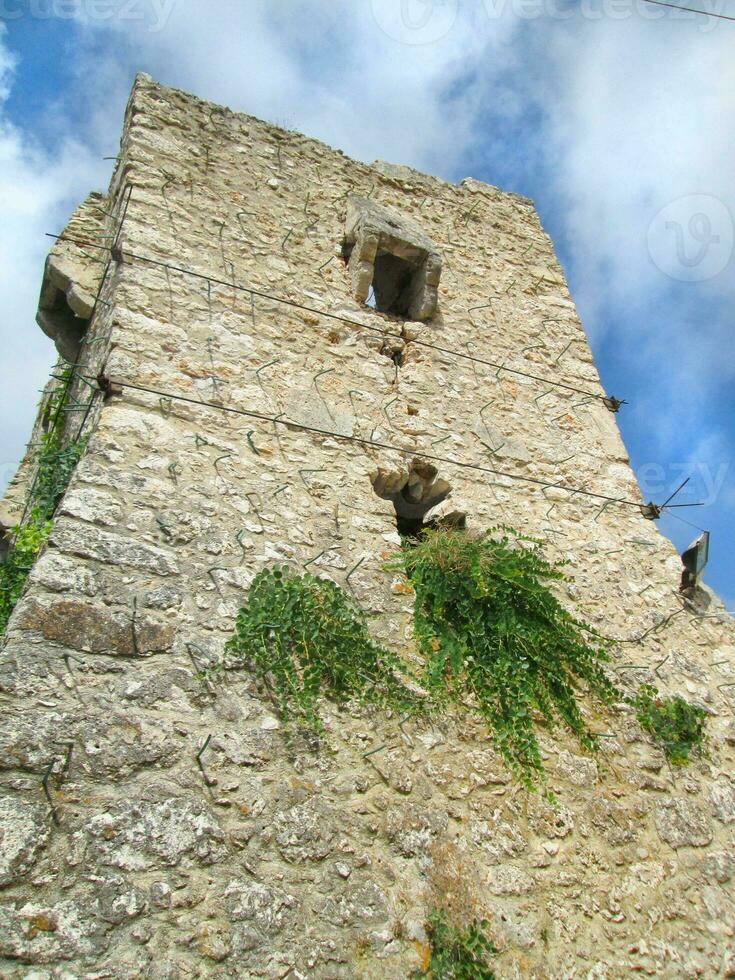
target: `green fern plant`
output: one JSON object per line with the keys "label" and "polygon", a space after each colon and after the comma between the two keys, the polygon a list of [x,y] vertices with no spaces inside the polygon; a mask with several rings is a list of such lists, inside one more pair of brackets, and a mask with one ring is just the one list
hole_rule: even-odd
{"label": "green fern plant", "polygon": [[397,567],[403,567],[416,593],[415,632],[426,661],[423,683],[439,704],[450,702],[466,705],[469,696],[490,729],[493,740],[508,765],[529,788],[543,775],[543,766],[535,731],[536,718],[552,726],[561,722],[576,735],[584,749],[595,750],[597,740],[584,721],[578,705],[578,693],[583,686],[602,703],[612,703],[621,696],[604,671],[610,656],[600,637],[561,605],[549,586],[564,579],[561,564],[552,564],[543,557],[539,542],[503,528],[495,528],[478,537],[454,531],[428,531],[415,543],[405,542]]}
{"label": "green fern plant", "polygon": [[319,732],[323,727],[316,708],[317,699],[321,694],[340,702],[353,698],[402,710],[414,710],[416,699],[400,680],[403,665],[397,656],[371,640],[362,611],[335,583],[307,574],[299,575],[286,566],[275,566],[259,573],[251,584],[246,605],[239,611],[233,636],[226,645],[227,664],[234,667],[248,666],[257,672],[282,716],[308,729]]}
{"label": "green fern plant", "polygon": [[661,745],[666,756],[673,765],[687,765],[693,749],[702,747],[705,741],[705,726],[707,714],[703,709],[690,704],[680,696],[663,697],[654,686],[645,684],[640,687],[633,702],[639,722]]}

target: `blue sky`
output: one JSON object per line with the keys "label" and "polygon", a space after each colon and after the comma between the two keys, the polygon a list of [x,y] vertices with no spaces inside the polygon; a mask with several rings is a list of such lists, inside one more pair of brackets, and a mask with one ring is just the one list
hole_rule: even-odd
{"label": "blue sky", "polygon": [[[136,70],[148,71],[158,80],[319,137],[361,159],[407,163],[454,181],[470,175],[533,198],[563,264],[607,391],[630,400],[617,418],[646,498],[663,499],[687,476],[693,477],[680,502],[703,500],[707,506],[677,511],[659,525],[682,549],[698,532],[682,520],[713,531],[708,580],[735,609],[735,576],[730,559],[735,543],[735,384],[733,220],[735,216],[735,23],[653,7],[642,0],[225,0],[204,5],[191,0],[0,0],[0,279],[4,300],[0,326],[0,485],[8,481],[30,430],[37,390],[43,385],[54,352],[33,322],[48,232],[61,229],[71,208],[91,189],[106,189],[110,165],[101,158],[116,153],[124,105]],[[703,9],[735,15],[735,0],[702,0]]]}

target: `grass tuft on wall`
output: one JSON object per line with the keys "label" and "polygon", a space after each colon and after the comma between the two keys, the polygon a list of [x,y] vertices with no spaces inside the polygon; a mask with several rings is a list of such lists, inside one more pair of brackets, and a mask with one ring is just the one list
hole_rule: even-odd
{"label": "grass tuft on wall", "polygon": [[663,697],[654,686],[646,684],[640,687],[633,702],[639,722],[644,729],[648,731],[661,746],[666,756],[672,764],[682,766],[688,764],[693,748],[701,749],[705,741],[706,711],[689,703],[680,696]]}
{"label": "grass tuft on wall", "polygon": [[497,949],[487,935],[486,931],[488,924],[485,920],[477,920],[461,927],[452,924],[444,910],[436,909],[430,913],[426,926],[428,945],[426,952],[426,961],[415,976],[432,980],[495,980],[496,975],[490,965],[489,958],[497,953]]}

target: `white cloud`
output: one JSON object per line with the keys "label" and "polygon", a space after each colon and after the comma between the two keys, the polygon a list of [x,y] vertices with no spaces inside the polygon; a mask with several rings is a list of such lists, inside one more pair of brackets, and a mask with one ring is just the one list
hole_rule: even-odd
{"label": "white cloud", "polygon": [[0,227],[0,287],[4,300],[0,325],[2,352],[0,359],[0,489],[12,476],[34,422],[37,391],[45,384],[55,353],[53,345],[42,333],[34,321],[44,261],[49,245],[45,232],[58,230],[65,223],[70,211],[104,175],[104,169],[92,150],[71,138],[65,139],[50,152],[43,150],[30,134],[17,128],[7,118],[5,104],[12,85],[15,60],[8,51],[4,28],[0,24],[0,211],[3,217]]}
{"label": "white cloud", "polygon": [[[735,62],[732,57],[732,34],[719,26],[706,34],[697,29],[696,19],[682,24],[663,19],[649,24],[637,18],[620,22],[578,20],[574,33],[553,33],[549,45],[553,83],[543,98],[555,182],[566,210],[567,234],[584,287],[584,300],[590,308],[611,300],[618,306],[626,302],[634,304],[672,287],[670,276],[685,273],[677,260],[676,228],[654,227],[653,244],[669,251],[668,261],[653,262],[648,246],[648,226],[663,207],[684,199],[678,213],[668,216],[684,225],[692,215],[686,200],[693,195],[706,195],[722,203],[711,233],[729,236],[735,210]],[[716,299],[721,292],[733,296],[731,253],[729,268],[707,282],[707,291]],[[684,226],[684,246],[688,259],[695,258],[699,244]]]}
{"label": "white cloud", "polygon": [[[464,154],[479,107],[471,85],[449,109],[447,101],[450,86],[492,54],[493,62],[482,67],[482,74],[497,73],[515,53],[504,43],[518,26],[509,19],[489,21],[480,8],[451,20],[451,27],[437,43],[407,44],[395,40],[395,0],[250,0],[246,3],[226,2],[207,7],[193,0],[176,0],[161,31],[153,31],[121,16],[108,22],[119,38],[135,42],[135,61],[158,80],[187,89],[212,101],[293,127],[324,140],[361,159],[382,158],[445,172]],[[420,15],[425,0],[407,0]],[[82,19],[91,32],[99,25],[88,16]],[[449,11],[457,7],[457,0],[444,0]],[[442,3],[427,5],[441,13]]]}

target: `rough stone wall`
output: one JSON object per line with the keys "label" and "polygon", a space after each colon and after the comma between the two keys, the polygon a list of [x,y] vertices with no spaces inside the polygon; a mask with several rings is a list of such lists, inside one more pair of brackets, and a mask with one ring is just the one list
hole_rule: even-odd
{"label": "rough stone wall", "polygon": [[[446,508],[466,512],[469,529],[506,523],[544,539],[549,557],[570,559],[573,581],[563,599],[620,643],[620,683],[656,682],[667,693],[682,693],[709,711],[710,756],[675,772],[625,709],[589,719],[605,735],[599,758],[585,757],[565,735],[539,733],[557,807],[513,783],[480,724],[468,717],[409,723],[366,708],[322,705],[330,737],[318,753],[287,745],[272,707],[248,675],[229,673],[216,683],[200,680],[201,668],[220,655],[253,575],[277,560],[327,575],[360,598],[377,638],[413,658],[411,591],[382,565],[399,547],[393,505],[373,492],[371,475],[406,468],[411,456],[125,388],[107,401],[95,395],[87,449],[58,512],[53,534],[10,621],[0,662],[0,975],[11,977],[408,977],[425,955],[424,923],[438,896],[491,921],[500,977],[734,976],[734,687],[735,633],[716,598],[698,615],[677,597],[681,565],[675,550],[636,509],[439,462],[439,475],[452,485]],[[603,394],[587,344],[554,253],[530,202],[470,179],[457,187],[398,166],[360,164],[317,142],[165,88],[140,75],[130,101],[120,155],[97,240],[108,247],[123,226],[80,357],[78,374],[110,378],[351,436],[638,501],[640,496],[612,415],[599,401],[405,341],[414,338]],[[418,224],[443,253],[438,312],[428,323],[407,323],[401,341],[225,285],[235,283],[401,335],[404,325],[356,303],[341,251],[348,194],[370,198]],[[101,273],[110,253],[77,245],[80,254]],[[186,272],[146,263],[132,255],[152,257]],[[73,393],[82,402],[91,389],[79,380]],[[52,814],[40,782],[48,772]]]}

